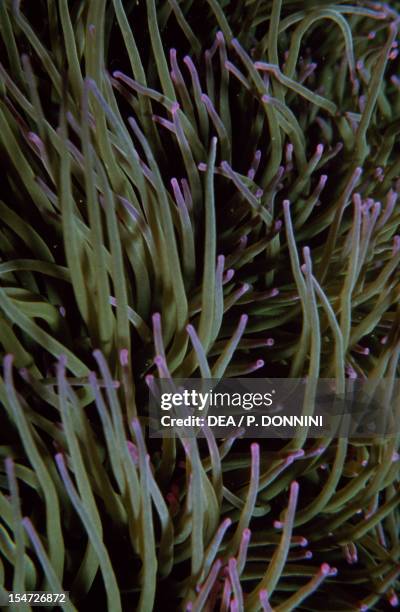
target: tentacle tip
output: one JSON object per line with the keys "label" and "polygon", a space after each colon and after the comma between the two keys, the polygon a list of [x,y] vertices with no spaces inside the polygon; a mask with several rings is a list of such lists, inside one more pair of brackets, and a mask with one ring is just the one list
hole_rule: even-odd
{"label": "tentacle tip", "polygon": [[15,356],[11,353],[8,353],[4,356],[3,361],[4,367],[11,367],[12,363],[13,364]]}
{"label": "tentacle tip", "polygon": [[230,281],[233,277],[235,273],[235,270],[231,268],[227,270],[226,269],[225,276],[225,282],[226,282]]}
{"label": "tentacle tip", "polygon": [[122,367],[128,366],[129,362],[129,352],[127,348],[125,348],[120,350],[119,355],[120,363]]}
{"label": "tentacle tip", "polygon": [[63,464],[64,464],[64,457],[62,452],[61,452],[54,454],[54,458],[58,465]]}
{"label": "tentacle tip", "polygon": [[392,607],[398,607],[399,603],[399,600],[396,594],[394,593],[390,595],[388,599],[389,603]]}
{"label": "tentacle tip", "polygon": [[298,492],[300,487],[298,481],[293,481],[290,488],[291,492],[296,493]]}

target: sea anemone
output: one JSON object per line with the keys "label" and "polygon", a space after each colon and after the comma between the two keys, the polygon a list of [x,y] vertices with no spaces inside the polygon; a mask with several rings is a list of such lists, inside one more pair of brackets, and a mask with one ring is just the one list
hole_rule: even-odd
{"label": "sea anemone", "polygon": [[0,476],[0,603],[10,602],[10,594],[37,591],[70,594],[62,609],[226,611],[378,610],[397,605],[396,588],[399,584],[399,435],[363,439],[299,436],[287,440],[248,439],[240,429],[219,440],[207,429],[202,437],[150,438],[149,433],[149,393],[158,379],[303,378],[311,395],[317,379],[334,379],[341,391],[349,380],[385,380],[386,402],[393,404],[400,356],[399,197],[400,80],[398,76],[398,3],[277,0],[60,0],[0,1],[0,149],[2,188],[0,207],[0,350],[2,354]]}

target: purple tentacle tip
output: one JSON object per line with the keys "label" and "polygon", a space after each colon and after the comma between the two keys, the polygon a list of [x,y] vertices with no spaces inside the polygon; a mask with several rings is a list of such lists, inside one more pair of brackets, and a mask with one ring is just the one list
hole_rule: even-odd
{"label": "purple tentacle tip", "polygon": [[124,366],[128,366],[129,362],[129,353],[128,349],[121,349],[119,355],[120,359],[120,363],[124,368]]}

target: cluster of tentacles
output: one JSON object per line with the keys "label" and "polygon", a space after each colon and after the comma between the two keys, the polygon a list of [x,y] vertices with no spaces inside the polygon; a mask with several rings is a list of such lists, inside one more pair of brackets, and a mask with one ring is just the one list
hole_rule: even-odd
{"label": "cluster of tentacles", "polygon": [[0,593],[45,590],[71,592],[65,609],[152,610],[365,610],[396,606],[400,571],[398,438],[362,440],[311,439],[249,442],[238,433],[217,441],[207,432],[205,438],[152,440],[147,437],[148,401],[154,378],[187,377],[306,377],[310,388],[318,378],[334,378],[342,389],[347,378],[387,379],[387,402],[399,371],[400,337],[399,281],[400,95],[396,3],[233,0],[43,1],[31,2],[0,1],[0,151],[2,182],[0,209],[0,349],[4,357],[0,391],[1,411],[0,480]]}

